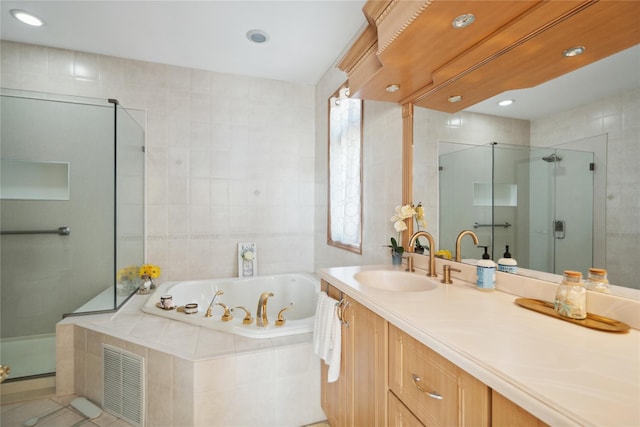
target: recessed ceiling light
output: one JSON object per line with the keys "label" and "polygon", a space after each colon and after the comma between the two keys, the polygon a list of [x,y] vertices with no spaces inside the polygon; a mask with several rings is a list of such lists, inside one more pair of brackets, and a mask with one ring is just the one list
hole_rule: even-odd
{"label": "recessed ceiling light", "polygon": [[399,84],[391,84],[387,86],[385,90],[388,92],[395,92],[399,90],[400,86]]}
{"label": "recessed ceiling light", "polygon": [[261,30],[251,30],[246,33],[247,38],[251,41],[255,43],[260,44],[267,42],[269,39],[269,35],[265,32]]}
{"label": "recessed ceiling light", "polygon": [[453,103],[460,102],[462,100],[462,96],[460,95],[456,95],[454,96],[450,96],[448,99],[449,102]]}
{"label": "recessed ceiling light", "polygon": [[583,53],[587,49],[583,46],[577,46],[568,49],[563,52],[563,56],[568,57],[572,57],[577,56]]}
{"label": "recessed ceiling light", "polygon": [[497,105],[503,107],[511,105],[515,102],[513,99],[506,99],[498,102]]}
{"label": "recessed ceiling light", "polygon": [[38,27],[43,25],[45,23],[41,19],[31,14],[21,10],[17,9],[11,9],[10,12],[12,16],[25,24]]}
{"label": "recessed ceiling light", "polygon": [[456,17],[452,22],[452,27],[457,29],[460,28],[464,28],[472,24],[475,20],[475,16],[470,13],[466,13],[468,14],[463,14]]}

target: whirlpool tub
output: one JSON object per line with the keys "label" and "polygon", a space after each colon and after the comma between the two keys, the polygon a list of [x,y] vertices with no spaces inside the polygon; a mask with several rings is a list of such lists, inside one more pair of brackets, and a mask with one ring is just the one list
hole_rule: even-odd
{"label": "whirlpool tub", "polygon": [[[267,276],[260,276],[253,278],[232,278],[162,283],[151,295],[141,310],[147,313],[199,326],[253,338],[267,338],[312,332],[314,325],[314,317],[317,299],[320,291],[320,280],[312,274],[298,273]],[[257,308],[260,297],[264,292],[274,293],[267,300],[267,310],[268,324],[264,326],[257,326],[256,321]],[[175,308],[170,309],[161,308],[161,296],[171,295]],[[217,296],[211,311],[211,317],[206,317],[206,312],[215,294],[220,291],[224,293]],[[225,313],[224,307],[216,303],[220,303],[229,308],[233,317],[229,320],[222,320]],[[244,324],[243,320],[246,316],[245,311],[238,307],[245,307],[253,319],[250,324]],[[276,324],[279,312],[288,307],[281,315],[286,321],[281,325]],[[197,309],[184,311],[187,304],[197,304]]]}

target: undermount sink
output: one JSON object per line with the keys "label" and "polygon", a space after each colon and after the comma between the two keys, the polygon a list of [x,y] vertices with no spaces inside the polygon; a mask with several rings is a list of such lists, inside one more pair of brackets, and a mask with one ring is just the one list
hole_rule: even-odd
{"label": "undermount sink", "polygon": [[354,277],[361,285],[382,290],[389,291],[412,292],[429,291],[437,288],[437,284],[425,276],[409,272],[392,270],[373,270],[369,271],[363,271],[355,274]]}

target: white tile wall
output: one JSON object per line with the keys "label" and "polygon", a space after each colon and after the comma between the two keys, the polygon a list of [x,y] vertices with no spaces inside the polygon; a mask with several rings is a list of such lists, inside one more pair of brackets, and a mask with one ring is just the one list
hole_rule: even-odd
{"label": "white tile wall", "polygon": [[422,202],[425,207],[425,216],[428,224],[427,229],[434,237],[437,248],[453,250],[454,242],[439,242],[438,217],[439,210],[438,205],[439,196],[438,179],[438,145],[439,141],[477,145],[486,145],[492,142],[515,145],[529,145],[529,121],[513,119],[466,112],[450,114],[423,108],[415,108],[414,113],[414,187],[413,192],[416,202]]}
{"label": "white tile wall", "polygon": [[640,253],[640,167],[640,91],[640,87],[630,91],[605,98],[600,100],[571,110],[531,121],[531,146],[550,146],[599,135],[606,134],[607,138],[606,160],[607,164],[606,187],[606,265],[610,282],[640,289],[637,262],[633,262],[630,258]]}
{"label": "white tile wall", "polygon": [[162,281],[235,276],[237,272],[237,241],[256,241],[260,255],[259,274],[307,271],[314,269],[314,159],[314,90],[313,86],[238,76],[12,42],[2,41],[1,87],[63,94],[118,99],[124,107],[146,111],[147,165],[147,261],[163,267]]}

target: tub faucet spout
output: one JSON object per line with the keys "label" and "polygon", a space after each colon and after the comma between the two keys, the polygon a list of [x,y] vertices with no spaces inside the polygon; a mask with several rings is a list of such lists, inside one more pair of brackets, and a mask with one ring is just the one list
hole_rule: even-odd
{"label": "tub faucet spout", "polygon": [[272,292],[263,292],[260,297],[257,308],[256,321],[256,325],[259,327],[265,327],[268,325],[267,310],[267,302],[268,298],[274,296]]}

